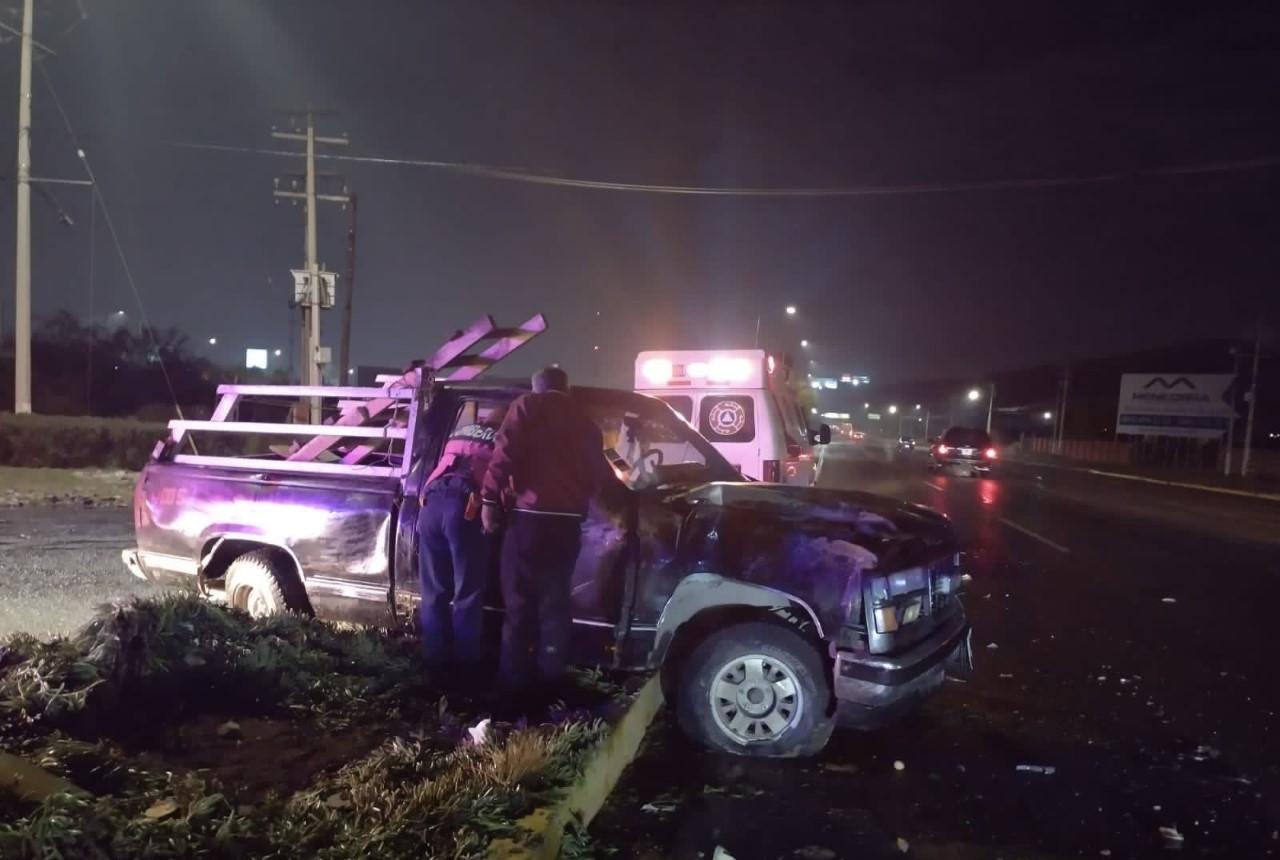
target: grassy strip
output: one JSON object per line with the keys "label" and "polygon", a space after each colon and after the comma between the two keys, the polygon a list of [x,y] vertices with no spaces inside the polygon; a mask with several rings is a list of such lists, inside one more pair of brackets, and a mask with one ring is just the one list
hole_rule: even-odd
{"label": "grassy strip", "polygon": [[157,440],[167,434],[166,424],[119,418],[103,418],[82,416],[20,415],[0,413],[0,465],[33,467],[74,468],[138,469],[144,465]]}
{"label": "grassy strip", "polygon": [[[34,807],[0,795],[0,857],[42,857],[480,857],[493,837],[513,833],[513,821],[553,799],[575,780],[607,729],[590,716],[539,726],[494,726],[487,742],[473,743],[465,727],[475,715],[455,710],[428,685],[415,638],[402,633],[344,629],[295,615],[256,622],[237,612],[188,598],[168,597],[104,609],[78,636],[44,643],[20,634],[0,645],[0,745],[94,793],[92,799],[58,793]],[[194,717],[209,713],[285,720],[338,741],[364,732],[373,742],[343,765],[310,775],[303,790],[252,796],[205,770],[180,768],[165,760],[164,737]],[[282,768],[290,750],[278,749],[263,757],[262,769]]]}
{"label": "grassy strip", "polygon": [[130,504],[137,473],[121,470],[31,468],[0,466],[0,507],[13,507],[29,505],[74,505],[84,507],[122,507]]}

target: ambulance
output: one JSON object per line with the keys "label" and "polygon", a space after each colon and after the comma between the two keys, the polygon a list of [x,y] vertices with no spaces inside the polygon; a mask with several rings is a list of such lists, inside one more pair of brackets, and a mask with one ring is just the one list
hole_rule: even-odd
{"label": "ambulance", "polygon": [[825,424],[811,431],[802,406],[787,384],[791,369],[763,350],[683,350],[640,352],[635,363],[635,391],[664,400],[710,442],[745,476],[753,480],[808,486],[816,482],[821,467],[820,446],[830,442],[830,428]]}

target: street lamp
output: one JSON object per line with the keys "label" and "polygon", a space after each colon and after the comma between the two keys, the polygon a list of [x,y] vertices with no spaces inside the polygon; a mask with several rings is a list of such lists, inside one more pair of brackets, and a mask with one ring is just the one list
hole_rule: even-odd
{"label": "street lamp", "polygon": [[210,337],[208,340],[209,345],[213,346],[217,344],[217,338],[215,337]]}
{"label": "street lamp", "polygon": [[890,405],[888,409],[889,414],[897,414],[899,408],[895,405]]}
{"label": "street lamp", "polygon": [[279,358],[282,354],[282,350],[278,348],[274,350],[274,356]]}
{"label": "street lamp", "polygon": [[981,392],[977,388],[973,388],[968,392],[967,396],[969,401],[975,402],[981,398]]}
{"label": "street lamp", "polygon": [[1052,419],[1052,411],[1045,411],[1043,414],[1043,420],[1048,421]]}
{"label": "street lamp", "polygon": [[[760,338],[762,322],[762,315],[758,314],[755,329],[755,348],[759,349],[760,343]],[[795,317],[798,311],[796,305],[786,305],[784,309],[785,314],[789,317]]]}
{"label": "street lamp", "polygon": [[786,305],[785,311],[788,316],[794,316],[797,314],[797,310],[796,306],[792,305]]}
{"label": "street lamp", "polygon": [[918,411],[922,408],[921,404],[917,403],[914,407],[915,410]]}
{"label": "street lamp", "polygon": [[808,348],[809,346],[809,341],[806,339],[802,339],[800,342],[801,347],[804,348]]}

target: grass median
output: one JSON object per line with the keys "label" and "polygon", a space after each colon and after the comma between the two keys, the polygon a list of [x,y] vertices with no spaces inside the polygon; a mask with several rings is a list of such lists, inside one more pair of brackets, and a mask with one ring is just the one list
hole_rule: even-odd
{"label": "grass median", "polygon": [[477,725],[481,711],[473,701],[448,698],[427,678],[416,637],[407,631],[352,630],[296,615],[260,620],[188,597],[168,597],[105,608],[75,637],[42,642],[20,633],[0,645],[0,747],[75,789],[33,795],[0,791],[0,857],[211,857],[481,857],[492,840],[517,833],[513,822],[558,798],[577,779],[608,730],[608,722],[625,708],[626,691],[595,672],[576,676],[583,701],[553,707],[535,723]]}

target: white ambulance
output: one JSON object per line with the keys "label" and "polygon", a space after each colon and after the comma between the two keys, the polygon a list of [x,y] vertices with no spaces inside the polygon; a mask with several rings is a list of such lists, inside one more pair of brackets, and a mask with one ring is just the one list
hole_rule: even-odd
{"label": "white ambulance", "polygon": [[801,404],[786,384],[790,370],[763,350],[684,350],[640,352],[635,365],[635,391],[664,400],[718,449],[745,477],[761,481],[805,485],[815,484],[821,467],[818,446],[830,442],[830,428],[825,425],[811,431]]}

